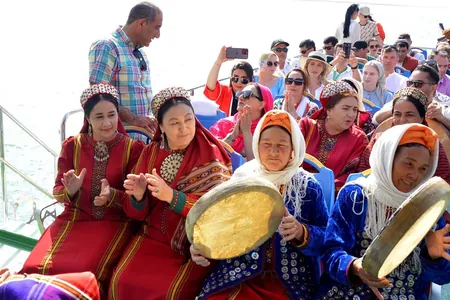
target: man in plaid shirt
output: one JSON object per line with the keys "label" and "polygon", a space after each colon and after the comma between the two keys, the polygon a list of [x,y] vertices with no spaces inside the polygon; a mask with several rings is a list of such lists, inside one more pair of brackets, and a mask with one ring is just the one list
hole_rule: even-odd
{"label": "man in plaid shirt", "polygon": [[[89,53],[89,60],[90,84],[109,83],[116,87],[120,94],[119,105],[119,117],[126,124],[142,127],[154,134],[157,127],[157,121],[151,114],[150,105],[152,97],[152,92],[150,78],[150,71],[147,58],[144,52],[139,49],[145,46],[148,47],[154,38],[159,38],[163,15],[161,10],[154,4],[147,2],[142,2],[132,8],[125,26],[117,28],[111,37],[94,42],[91,46]],[[132,138],[140,139],[138,134],[131,134]]]}

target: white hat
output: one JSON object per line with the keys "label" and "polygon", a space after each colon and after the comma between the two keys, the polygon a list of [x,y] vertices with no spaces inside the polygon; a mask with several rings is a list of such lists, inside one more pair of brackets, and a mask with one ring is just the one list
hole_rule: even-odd
{"label": "white hat", "polygon": [[371,15],[370,10],[371,9],[367,6],[364,6],[360,8],[359,13],[365,16],[367,16]]}

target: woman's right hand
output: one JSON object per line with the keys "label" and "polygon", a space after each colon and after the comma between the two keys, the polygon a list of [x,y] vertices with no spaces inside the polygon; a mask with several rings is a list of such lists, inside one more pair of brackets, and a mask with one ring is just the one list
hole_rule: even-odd
{"label": "woman's right hand", "polygon": [[61,180],[62,183],[67,190],[69,194],[70,198],[71,197],[81,188],[86,172],[86,168],[83,168],[78,176],[76,175],[74,170],[73,169],[68,171],[63,174],[63,178]]}
{"label": "woman's right hand", "polygon": [[230,47],[222,46],[221,50],[220,51],[219,55],[216,61],[216,64],[221,64],[227,61],[234,60],[231,58],[227,58],[226,56],[226,52],[227,48],[232,48]]}
{"label": "woman's right hand", "polygon": [[147,188],[147,181],[146,177],[142,172],[138,175],[133,174],[129,174],[128,173],[127,178],[124,182],[124,185],[125,191],[128,195],[132,195],[137,201],[141,201],[142,200],[144,195]]}
{"label": "woman's right hand", "polygon": [[354,260],[351,266],[351,267],[350,271],[355,275],[359,277],[372,291],[378,299],[382,300],[384,299],[382,295],[379,291],[378,289],[381,288],[386,288],[393,287],[393,285],[385,278],[387,277],[379,278],[375,278],[368,274],[362,267],[362,258],[357,258],[359,259]]}
{"label": "woman's right hand", "polygon": [[192,261],[201,266],[206,267],[210,265],[210,263],[206,258],[202,256],[199,250],[195,249],[193,245],[191,245],[190,248],[190,250]]}

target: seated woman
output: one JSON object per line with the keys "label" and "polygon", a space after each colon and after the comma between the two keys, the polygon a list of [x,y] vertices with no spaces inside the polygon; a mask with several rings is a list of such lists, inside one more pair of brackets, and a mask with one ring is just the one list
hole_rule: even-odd
{"label": "seated woman", "polygon": [[259,74],[254,77],[254,81],[259,83],[269,88],[273,97],[282,96],[284,93],[284,77],[279,68],[279,60],[277,55],[273,52],[268,52],[262,54],[260,58],[260,67]]}
{"label": "seated woman", "polygon": [[224,141],[228,144],[233,147],[233,149],[247,159],[248,161],[253,159],[252,142],[252,137],[258,122],[262,116],[273,108],[273,98],[269,89],[261,84],[255,83],[249,83],[244,89],[244,90],[236,94],[239,100],[238,107],[238,112],[236,115],[220,120],[210,128],[210,132],[217,138]]}
{"label": "seated woman", "polygon": [[367,62],[364,66],[363,71],[363,80],[362,82],[364,90],[363,95],[364,98],[370,101],[379,108],[383,107],[387,103],[392,100],[393,96],[392,93],[387,90],[385,86],[386,80],[383,67],[381,63],[375,60]]}
{"label": "seated woman", "polygon": [[327,63],[326,55],[321,52],[317,51],[313,51],[308,54],[308,57],[300,57],[300,66],[302,70],[304,70],[307,76],[307,84],[304,85],[307,89],[306,91],[315,97],[315,99],[319,99],[325,85],[331,82],[327,77],[332,70],[332,66]]}
{"label": "seated woman", "polygon": [[[393,119],[392,126],[413,123],[420,123],[427,126],[427,123],[425,118],[427,98],[423,92],[415,88],[408,87],[399,90],[395,95],[393,101]],[[450,165],[447,156],[441,143],[439,143],[439,148],[438,165],[434,176],[438,176],[450,183]],[[369,144],[361,156],[360,163],[358,167],[358,173],[371,168],[369,159],[374,145],[381,135],[382,131],[373,136],[371,139]]]}
{"label": "seated woman", "polygon": [[[356,172],[360,156],[368,143],[365,133],[354,124],[358,111],[359,106],[357,92],[346,82],[338,81],[326,85],[321,95],[322,108],[317,111],[309,118],[304,118],[299,122],[302,133],[306,140],[306,153],[316,157],[320,162],[333,171],[335,178],[335,186],[337,191],[344,185],[349,174]],[[304,168],[309,171],[316,172],[313,167],[305,163]]]}
{"label": "seated woman", "polygon": [[[274,101],[274,109],[284,110],[290,113],[292,117],[297,120],[303,117],[311,116],[314,112],[318,110],[319,108],[317,104],[309,100],[308,97],[304,96],[305,88],[308,83],[308,78],[305,73],[302,69],[296,68],[288,73],[285,79],[285,88],[286,92],[284,97]],[[286,101],[287,98],[290,101]]]}
{"label": "seated woman", "polygon": [[443,218],[439,219],[435,232],[430,231],[416,249],[392,272],[384,278],[373,278],[362,269],[362,256],[371,242],[381,231],[394,211],[423,183],[432,177],[437,166],[438,145],[436,133],[426,126],[419,124],[407,124],[396,126],[388,130],[376,143],[370,157],[372,165],[372,174],[367,178],[362,177],[345,185],[339,194],[326,229],[324,252],[322,258],[326,274],[322,277],[321,288],[317,299],[332,299],[348,297],[355,299],[371,299],[375,296],[379,299],[426,299],[431,281],[441,285],[450,282],[450,263],[445,259],[450,259],[449,250],[449,237],[445,237],[450,230],[450,225],[446,225]]}
{"label": "seated woman", "polygon": [[226,58],[226,51],[227,47],[222,47],[218,57],[208,76],[207,83],[205,87],[204,94],[207,98],[214,101],[219,105],[219,109],[226,113],[227,116],[234,116],[238,111],[238,98],[236,97],[236,93],[243,90],[248,83],[253,81],[253,68],[249,63],[242,61],[234,65],[231,71],[230,85],[221,85],[218,81],[218,77],[220,69],[223,63],[234,59]]}
{"label": "seated woman", "polygon": [[[272,182],[279,190],[285,200],[286,214],[279,226],[279,230],[263,245],[245,255],[229,260],[218,261],[216,266],[204,283],[199,299],[311,299],[317,289],[320,275],[320,268],[318,260],[324,238],[323,234],[328,218],[328,214],[321,187],[311,174],[299,167],[305,155],[305,142],[296,122],[287,112],[274,110],[265,114],[258,124],[253,140],[255,160],[248,162],[239,168],[233,176],[237,178],[248,177],[262,177]],[[209,266],[210,262],[191,246],[191,254],[193,261],[203,266]]]}
{"label": "seated woman", "polygon": [[136,229],[135,225],[129,221],[122,208],[123,202],[126,195],[123,189],[123,181],[137,161],[145,145],[128,137],[118,116],[118,92],[113,86],[106,84],[96,84],[85,90],[80,98],[85,116],[84,125],[79,135],[64,140],[58,163],[58,172],[53,194],[57,201],[64,204],[64,210],[46,230],[25,262],[20,273],[50,275],[66,273],[91,271],[96,276],[102,293],[106,292],[113,269]]}
{"label": "seated woman", "polygon": [[73,299],[100,300],[100,294],[96,279],[93,273],[89,272],[77,273],[69,273],[51,276],[35,274],[20,275],[16,274],[10,274],[8,270],[2,269],[0,272],[0,299],[15,300],[31,299],[36,300],[46,300],[50,299],[57,300]]}
{"label": "seated woman", "polygon": [[129,244],[115,270],[110,284],[109,299],[193,299],[199,292],[208,270],[195,265],[189,258],[189,246],[185,231],[185,217],[198,198],[214,187],[228,180],[231,175],[231,162],[228,155],[219,142],[196,119],[187,91],[182,88],[174,87],[161,90],[152,100],[152,112],[159,122],[159,127],[153,140],[144,150],[135,168],[135,174],[129,174],[124,185],[130,198],[123,202],[123,207],[128,216],[134,219],[144,221],[139,233]]}

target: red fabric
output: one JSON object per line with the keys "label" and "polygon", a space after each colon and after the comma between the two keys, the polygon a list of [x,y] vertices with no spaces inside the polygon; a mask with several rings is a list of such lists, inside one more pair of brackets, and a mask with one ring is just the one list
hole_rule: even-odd
{"label": "red fabric", "polygon": [[[450,184],[450,164],[446,155],[443,147],[441,143],[439,143],[439,149],[438,164],[434,176],[438,176],[444,179],[448,183]],[[358,168],[357,172],[362,172],[366,170],[371,168],[369,160],[370,154],[377,139],[381,136],[382,132],[372,137],[371,141],[363,152]]]}
{"label": "red fabric", "polygon": [[[91,199],[91,191],[94,187],[93,180],[94,149],[87,140],[91,137],[85,134],[81,134],[63,141],[62,149],[58,162],[58,172],[53,193],[58,201],[64,202],[65,209],[45,231],[26,261],[21,271],[25,273],[37,273],[47,275],[89,271],[95,274],[101,285],[107,286],[113,269],[136,228],[130,222],[121,208],[121,202],[125,194],[123,190],[123,181],[137,161],[144,145],[120,134],[112,141],[107,143],[119,143],[109,149],[110,158],[106,170],[106,177],[114,194],[110,207],[105,207],[105,216],[101,221],[93,218],[92,213],[93,199]],[[70,200],[61,181],[64,173],[72,169],[78,174],[85,167],[87,171],[81,189]],[[109,258],[104,261],[105,255],[111,246],[112,251]],[[95,180],[95,186],[100,186],[100,178]],[[53,249],[54,253],[47,261],[47,256]],[[127,153],[130,148],[128,162],[125,154]]]}
{"label": "red fabric", "polygon": [[402,64],[402,67],[412,72],[413,72],[418,65],[419,63],[418,59],[407,55],[404,60]]}
{"label": "red fabric", "polygon": [[54,277],[64,281],[72,285],[82,291],[88,296],[89,296],[91,300],[99,300],[100,298],[99,290],[95,276],[90,272],[85,272],[81,273],[68,273],[64,274],[56,275]]}
{"label": "red fabric", "polygon": [[386,35],[382,25],[379,23],[377,23],[376,26],[377,26],[380,37],[382,40],[384,42]]}
{"label": "red fabric", "polygon": [[[349,174],[356,172],[360,157],[362,153],[368,144],[368,140],[363,131],[359,129],[356,125],[352,125],[349,129],[337,135],[333,136],[326,133],[326,129],[323,120],[318,120],[315,125],[309,118],[303,118],[300,122],[300,127],[303,135],[307,138],[312,126],[311,137],[307,143],[306,152],[307,153],[317,158],[325,166],[333,171],[335,178],[335,186],[338,191],[345,183]],[[319,155],[320,150],[325,146],[320,143],[325,139],[321,135],[319,126],[328,137],[325,140],[329,140],[332,138],[337,138],[336,144],[334,144],[328,153],[326,160]],[[317,172],[313,167],[305,163],[304,164],[304,168],[308,171],[313,172]]]}
{"label": "red fabric", "polygon": [[[140,233],[136,236],[122,256],[110,285],[109,299],[194,299],[201,289],[202,284],[210,269],[198,266],[189,259],[188,249],[189,245],[187,241],[184,226],[187,213],[198,198],[219,183],[224,182],[231,173],[231,162],[227,153],[221,145],[197,120],[195,137],[186,150],[185,157],[171,186],[173,189],[180,190],[180,181],[188,177],[191,185],[185,192],[187,199],[183,212],[178,213],[168,208],[168,204],[155,198],[149,192],[143,201],[144,207],[139,210],[129,201],[124,202],[124,209],[130,217],[145,221]],[[160,149],[161,133],[159,128],[154,139],[144,150],[136,167],[135,173],[150,173],[154,167],[160,175],[162,162],[170,153],[166,150]],[[197,185],[196,182],[211,174],[215,175],[208,186]],[[219,161],[228,168],[219,170],[217,166],[210,168],[210,162]]]}
{"label": "red fabric", "polygon": [[205,85],[204,94],[208,99],[215,101],[219,106],[219,109],[224,112],[225,112],[227,116],[230,116],[231,112],[231,106],[233,98],[233,91],[231,87],[230,86],[222,85],[218,82],[216,82],[215,90],[211,90],[206,86]]}

